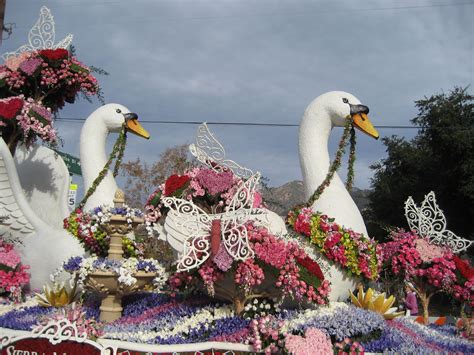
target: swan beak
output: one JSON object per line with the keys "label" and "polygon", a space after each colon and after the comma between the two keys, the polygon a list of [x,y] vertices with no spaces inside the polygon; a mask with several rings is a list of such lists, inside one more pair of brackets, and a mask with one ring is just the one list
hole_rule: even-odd
{"label": "swan beak", "polygon": [[376,139],[380,138],[379,137],[379,134],[372,124],[367,114],[363,112],[359,113],[356,113],[351,116],[353,121],[354,126],[363,132],[372,137]]}
{"label": "swan beak", "polygon": [[130,132],[143,138],[148,139],[150,138],[150,134],[144,129],[138,121],[137,115],[135,114],[130,114],[134,117],[127,119],[126,118],[126,122],[127,130]]}

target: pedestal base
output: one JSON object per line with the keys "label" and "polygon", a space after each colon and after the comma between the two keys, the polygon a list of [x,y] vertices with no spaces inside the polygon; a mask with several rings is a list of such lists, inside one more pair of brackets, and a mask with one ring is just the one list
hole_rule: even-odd
{"label": "pedestal base", "polygon": [[114,295],[109,295],[104,298],[101,303],[100,310],[101,311],[100,316],[100,321],[105,322],[111,322],[116,320],[120,318],[122,314],[123,309],[121,305],[122,300],[120,295],[116,294]]}

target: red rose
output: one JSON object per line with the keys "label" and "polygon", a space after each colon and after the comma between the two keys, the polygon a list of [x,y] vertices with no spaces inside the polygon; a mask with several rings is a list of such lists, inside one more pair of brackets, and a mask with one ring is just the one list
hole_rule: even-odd
{"label": "red rose", "polygon": [[296,259],[299,265],[300,265],[307,269],[309,273],[310,273],[318,278],[322,281],[324,280],[324,276],[320,267],[319,264],[307,256],[303,260],[302,258],[298,258]]}
{"label": "red rose", "polygon": [[24,101],[20,98],[18,97],[14,97],[12,98],[4,99],[0,99],[0,117],[4,119],[9,120],[15,118],[21,109],[22,109]]}
{"label": "red rose", "polygon": [[184,175],[185,176],[174,175],[170,176],[167,180],[166,179],[164,192],[165,196],[170,196],[176,192],[177,191],[181,189],[188,183],[189,183],[190,179],[188,176]]}
{"label": "red rose", "polygon": [[69,54],[68,50],[60,48],[56,49],[48,49],[40,50],[39,53],[42,56],[50,60],[58,60],[66,58],[70,55]]}
{"label": "red rose", "polygon": [[460,272],[462,276],[468,280],[469,280],[474,277],[474,268],[470,266],[469,262],[460,258],[455,255],[454,254],[453,260],[455,263],[456,267]]}

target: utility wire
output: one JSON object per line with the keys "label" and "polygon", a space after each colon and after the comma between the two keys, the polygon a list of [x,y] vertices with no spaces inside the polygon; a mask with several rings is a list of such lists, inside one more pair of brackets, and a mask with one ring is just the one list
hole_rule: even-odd
{"label": "utility wire", "polygon": [[[236,126],[252,126],[275,127],[299,127],[299,123],[263,123],[241,122],[228,122],[206,121],[207,125],[213,125]],[[202,121],[177,121],[155,120],[139,120],[140,123],[153,124],[170,124],[193,125],[199,125],[203,123]],[[393,125],[376,125],[373,127],[380,129],[421,129],[427,127],[417,126]],[[76,122],[78,123],[86,121],[84,118],[58,117],[58,120],[55,122]],[[466,128],[466,129],[455,127],[437,127],[440,129],[470,130],[474,130],[471,128]]]}
{"label": "utility wire", "polygon": [[[470,5],[474,5],[474,2],[460,2],[458,3],[446,3],[423,5],[411,5],[405,6],[383,7],[361,8],[334,9],[330,10],[313,10],[293,12],[289,11],[282,12],[254,13],[214,16],[179,17],[155,17],[152,19],[135,19],[125,20],[123,19],[118,22],[112,22],[102,21],[98,24],[83,24],[86,26],[120,25],[126,23],[152,23],[162,21],[175,21],[214,20],[240,18],[276,17],[283,16],[302,16],[320,14],[351,12],[387,11],[392,10],[405,10],[442,7],[448,7]],[[27,26],[19,26],[16,28],[30,28]]]}

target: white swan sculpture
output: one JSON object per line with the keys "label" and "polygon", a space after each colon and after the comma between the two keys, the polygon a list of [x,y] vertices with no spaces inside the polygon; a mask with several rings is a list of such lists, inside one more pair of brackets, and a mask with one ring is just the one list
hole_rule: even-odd
{"label": "white swan sculpture", "polygon": [[[369,110],[367,106],[361,105],[360,101],[351,94],[340,91],[334,91],[323,94],[312,101],[305,111],[299,128],[299,151],[300,163],[303,176],[305,199],[309,199],[325,178],[329,170],[330,160],[328,149],[328,141],[332,128],[336,126],[344,127],[347,120],[352,120],[354,126],[369,135],[377,139],[379,135],[368,118],[367,114]],[[336,172],[330,184],[324,191],[318,200],[312,205],[313,211],[319,211],[335,219],[337,223],[358,232],[367,235],[367,231],[361,214],[342,181]]]}
{"label": "white swan sculpture", "polygon": [[[328,149],[328,142],[332,128],[336,126],[344,127],[347,120],[352,120],[352,124],[357,128],[372,137],[378,139],[379,135],[371,123],[367,115],[369,111],[368,107],[361,104],[359,100],[351,94],[340,91],[334,91],[323,94],[312,101],[305,111],[299,128],[299,155],[304,184],[305,198],[309,199],[314,192],[325,179],[330,167],[330,159]],[[331,182],[312,206],[313,211],[318,211],[331,217],[340,225],[366,235],[368,234],[360,211],[336,172]],[[326,270],[326,276],[331,282],[331,292],[329,297],[330,301],[345,300],[349,295],[349,291],[356,288],[357,279],[348,277],[340,267],[330,264],[321,257],[320,261]]]}
{"label": "white swan sculpture", "polygon": [[[85,252],[76,239],[62,229],[62,219],[68,215],[66,202],[69,182],[69,175],[62,159],[50,149],[43,147],[35,147],[29,155],[23,151],[19,152],[18,162],[19,172],[29,172],[27,187],[28,191],[23,190],[14,161],[4,141],[0,138],[0,216],[9,217],[0,226],[0,236],[10,234],[18,237],[23,242],[19,249],[22,256],[22,262],[30,266],[31,281],[29,286],[34,289],[42,287],[53,270],[59,266],[62,261],[73,255],[81,255]],[[137,123],[137,116],[120,104],[109,104],[99,108],[90,115],[82,128],[80,143],[82,172],[84,176],[84,184],[87,189],[106,163],[105,145],[108,132],[118,132],[126,123],[128,131],[148,139],[148,133]],[[112,202],[117,186],[110,171],[85,206],[91,207]]]}

